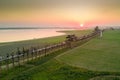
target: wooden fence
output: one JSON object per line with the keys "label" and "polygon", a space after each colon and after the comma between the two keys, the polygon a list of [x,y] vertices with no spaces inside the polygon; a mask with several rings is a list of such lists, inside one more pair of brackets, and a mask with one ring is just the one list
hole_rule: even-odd
{"label": "wooden fence", "polygon": [[101,32],[97,31],[98,32],[94,31],[90,34],[79,37],[74,36],[76,35],[72,35],[71,38],[69,34],[67,38],[66,36],[66,41],[51,45],[43,47],[43,48],[36,47],[32,47],[28,49],[23,48],[21,51],[18,47],[17,50],[18,51],[14,54],[15,53],[10,54],[6,54],[6,56],[4,56],[0,57],[0,70],[5,69],[7,70],[11,67],[20,66],[20,65],[25,63],[25,62],[39,58],[44,56],[48,56],[47,55],[59,50],[63,49],[69,47],[67,48],[72,48],[78,46],[79,46],[78,43],[83,41],[91,39],[101,34],[99,33]]}

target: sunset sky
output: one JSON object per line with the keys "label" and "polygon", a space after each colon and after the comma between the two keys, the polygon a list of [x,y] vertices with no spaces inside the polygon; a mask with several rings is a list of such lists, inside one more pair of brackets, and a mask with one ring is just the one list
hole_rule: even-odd
{"label": "sunset sky", "polygon": [[24,24],[31,25],[52,26],[69,27],[78,27],[83,24],[85,25],[83,26],[87,26],[89,27],[98,25],[103,26],[113,25],[118,26],[120,25],[120,0],[0,0],[0,24]]}

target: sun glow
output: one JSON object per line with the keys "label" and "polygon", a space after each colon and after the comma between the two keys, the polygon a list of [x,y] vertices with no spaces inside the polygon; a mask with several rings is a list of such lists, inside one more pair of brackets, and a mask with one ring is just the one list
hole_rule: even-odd
{"label": "sun glow", "polygon": [[80,24],[80,27],[83,27],[84,25],[85,24]]}

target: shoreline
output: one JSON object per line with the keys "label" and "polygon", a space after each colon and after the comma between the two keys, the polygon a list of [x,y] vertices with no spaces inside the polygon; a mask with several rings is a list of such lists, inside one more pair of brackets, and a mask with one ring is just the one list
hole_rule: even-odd
{"label": "shoreline", "polygon": [[2,44],[15,43],[23,42],[32,41],[44,39],[57,37],[66,36],[68,34],[70,34],[70,32],[83,31],[89,31],[87,30],[78,30],[72,29],[70,30],[62,30],[64,31],[60,30],[55,32],[59,33],[63,33],[60,35],[51,36],[45,37],[43,37],[39,38],[41,37],[37,38],[27,39],[23,40],[19,40],[6,42],[0,42],[0,47]]}
{"label": "shoreline", "polygon": [[38,38],[29,39],[25,39],[21,40],[23,39],[19,40],[12,41],[4,42],[0,42],[0,44],[11,43],[18,42],[29,41],[42,39],[46,38],[50,38],[55,37],[62,36],[66,35],[66,33],[58,32],[62,34],[59,35],[51,36]]}
{"label": "shoreline", "polygon": [[8,54],[15,53],[17,49],[18,48],[23,49],[23,46],[25,48],[29,48],[33,46],[36,46],[43,47],[47,45],[50,45],[58,43],[66,40],[66,36],[67,35],[69,34],[75,34],[76,36],[80,36],[85,35],[91,32],[91,30],[73,30],[71,31],[61,31],[64,32],[66,34],[66,35],[64,35],[51,37],[43,38],[36,39],[32,40],[34,39],[28,40],[18,41],[10,42],[0,43],[0,55],[4,56],[5,54],[10,53]]}
{"label": "shoreline", "polygon": [[[34,36],[30,37],[29,37],[25,39],[23,38],[24,39],[20,38],[22,39],[10,40],[0,41],[0,44],[11,43],[15,42],[19,42],[28,41],[41,39],[53,37],[62,36],[66,35],[66,32],[69,31],[73,31],[73,29],[68,30],[70,29],[66,30],[66,29],[61,30],[63,29],[58,30],[60,29],[57,30],[56,28],[56,31],[51,31],[55,33],[51,35],[40,36],[38,36],[32,37]],[[32,30],[31,28],[30,30]],[[47,30],[46,28],[45,30]],[[33,30],[34,30],[34,29],[33,28]],[[49,29],[48,28],[48,30],[49,30]],[[53,30],[54,30],[54,29],[53,28]],[[75,31],[76,31],[76,30],[75,29]],[[35,33],[35,35],[36,35],[36,34]]]}

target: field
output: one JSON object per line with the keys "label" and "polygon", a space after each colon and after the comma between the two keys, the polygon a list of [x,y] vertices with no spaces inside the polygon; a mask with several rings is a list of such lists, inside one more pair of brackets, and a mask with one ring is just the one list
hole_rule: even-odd
{"label": "field", "polygon": [[[88,80],[92,77],[97,76],[99,76],[92,79],[90,80],[120,80],[120,60],[119,56],[120,56],[119,50],[120,46],[120,31],[118,30],[119,31],[115,30],[117,31],[107,31],[104,33],[102,38],[98,38],[92,39],[92,40],[88,42],[83,45],[76,48],[68,51],[61,54],[54,58],[57,60],[51,61],[48,62],[48,63],[45,63],[49,66],[46,71],[49,71],[47,72],[40,72],[36,74],[33,75],[33,80],[48,80],[46,79],[55,80]],[[59,64],[59,66],[55,68],[56,65],[50,66],[57,61]],[[51,73],[46,75],[46,73],[50,73],[48,72],[53,72]],[[106,75],[110,75],[110,76],[104,76]],[[55,75],[50,75],[50,74],[54,74]],[[45,77],[49,76],[48,77],[48,78]],[[112,75],[114,75],[114,76],[111,76]],[[100,76],[102,77],[99,77]]]}
{"label": "field", "polygon": [[94,71],[107,71],[116,72],[120,72],[120,50],[119,52],[120,48],[120,31],[118,30],[119,31],[115,30],[117,31],[107,31],[104,33],[102,38],[97,38],[93,39],[85,44],[69,51],[64,53],[60,55],[56,58],[57,60],[61,61],[70,65],[84,68]]}
{"label": "field", "polygon": [[21,48],[23,47],[28,48],[32,46],[36,46],[43,47],[46,45],[48,45],[60,42],[64,41],[66,38],[67,33],[68,34],[75,34],[80,36],[85,34],[89,34],[88,33],[92,31],[90,30],[85,30],[87,31],[83,30],[85,31],[80,30],[82,31],[78,30],[79,31],[74,30],[72,31],[60,31],[66,33],[66,35],[60,36],[52,37],[45,38],[39,39],[30,40],[22,41],[12,42],[4,43],[0,43],[0,55],[4,55],[8,53],[11,54],[9,53],[15,52],[16,52],[16,51],[18,47]]}
{"label": "field", "polygon": [[[0,76],[0,80],[120,80],[120,61],[119,57],[120,55],[119,51],[120,45],[120,32],[119,30],[115,30],[113,31],[107,31],[104,33],[102,38],[100,38],[98,37],[91,40],[81,46],[71,49],[65,49],[55,52],[52,54],[42,58],[34,60],[29,62],[24,65],[21,65],[21,68],[17,67],[13,69],[10,69],[8,73],[8,71],[3,71],[3,72]],[[80,34],[78,31],[77,34]],[[83,32],[84,34],[84,31]]]}

